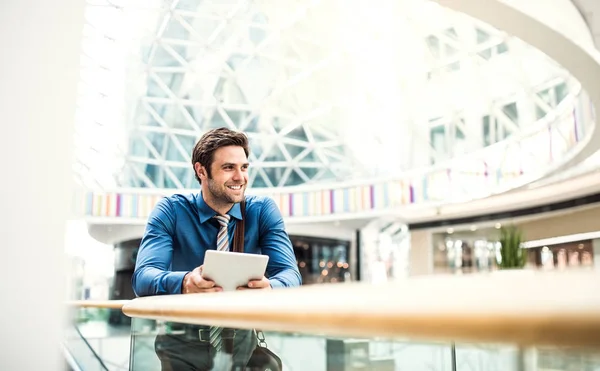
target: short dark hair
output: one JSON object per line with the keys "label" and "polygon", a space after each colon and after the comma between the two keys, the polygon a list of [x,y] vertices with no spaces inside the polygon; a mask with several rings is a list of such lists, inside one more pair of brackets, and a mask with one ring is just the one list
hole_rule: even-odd
{"label": "short dark hair", "polygon": [[248,138],[244,133],[231,130],[222,126],[221,128],[210,130],[203,134],[196,144],[192,152],[191,162],[194,169],[194,173],[197,180],[201,185],[201,181],[193,166],[198,162],[206,169],[208,177],[211,177],[211,168],[214,158],[214,152],[221,147],[230,146],[242,146],[247,158],[249,154]]}

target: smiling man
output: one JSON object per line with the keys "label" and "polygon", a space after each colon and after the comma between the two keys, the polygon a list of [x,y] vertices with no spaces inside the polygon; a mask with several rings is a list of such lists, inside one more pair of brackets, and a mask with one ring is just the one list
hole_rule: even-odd
{"label": "smiling man", "polygon": [[[192,151],[192,163],[196,178],[201,186],[201,192],[187,195],[177,194],[162,199],[151,213],[138,253],[132,281],[134,291],[137,296],[168,294],[206,293],[222,291],[214,282],[203,278],[201,272],[206,250],[231,250],[235,228],[244,215],[244,253],[269,255],[265,278],[254,280],[237,289],[267,289],[300,286],[301,280],[292,246],[279,210],[273,200],[267,197],[245,196],[245,191],[248,184],[248,140],[245,134],[224,128],[210,130],[202,136]],[[225,329],[216,332],[217,327],[177,324],[173,324],[173,328],[184,330],[177,333],[158,334],[155,341],[155,349],[163,370],[210,370],[223,367],[218,365],[216,354],[223,355],[220,350],[230,355],[229,361],[236,367],[226,369],[245,369],[248,364],[264,362],[263,358],[252,356],[257,344],[255,331],[249,330]],[[245,199],[245,214],[242,213],[240,203]]]}
{"label": "smiling man", "polygon": [[201,278],[201,268],[206,250],[217,250],[219,230],[227,231],[225,238],[228,243],[223,250],[229,250],[237,222],[242,218],[240,202],[246,199],[244,252],[270,256],[266,271],[267,276],[260,280],[251,281],[241,289],[268,289],[301,285],[301,280],[292,246],[279,210],[273,200],[267,197],[245,196],[245,191],[248,184],[248,140],[245,134],[224,128],[207,131],[195,145],[192,154],[192,163],[196,178],[202,187],[200,193],[186,195],[178,194],[162,199],[150,215],[138,253],[132,284],[137,296],[186,293],[200,293],[222,291],[214,282]]}

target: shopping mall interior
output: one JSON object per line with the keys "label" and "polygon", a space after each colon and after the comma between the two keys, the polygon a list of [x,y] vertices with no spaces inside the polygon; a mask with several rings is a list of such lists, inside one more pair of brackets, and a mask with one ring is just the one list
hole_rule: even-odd
{"label": "shopping mall interior", "polygon": [[[279,365],[244,369],[329,370],[513,370],[517,371],[600,370],[600,132],[596,113],[600,107],[600,3],[596,0],[382,0],[370,1],[308,0],[279,1],[227,0],[9,0],[0,4],[0,38],[5,51],[0,70],[0,105],[6,124],[2,149],[5,252],[8,262],[1,288],[6,304],[2,317],[5,338],[0,363],[5,370],[167,370],[156,339],[188,332],[189,327],[218,325],[255,333],[261,348],[263,334]],[[271,197],[282,215],[302,279],[302,287],[265,292],[176,295],[137,298],[131,285],[137,256],[150,214],[164,196],[200,192],[191,158],[193,146],[206,131],[224,127],[247,134],[250,146],[247,195]],[[234,353],[219,350],[205,369],[231,370]]]}

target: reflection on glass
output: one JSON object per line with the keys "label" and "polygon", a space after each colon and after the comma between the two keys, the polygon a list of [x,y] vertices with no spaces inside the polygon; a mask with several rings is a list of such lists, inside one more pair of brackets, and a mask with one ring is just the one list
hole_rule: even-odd
{"label": "reflection on glass", "polygon": [[589,352],[580,352],[576,349],[544,348],[529,347],[525,350],[511,345],[452,343],[436,342],[416,342],[409,339],[392,339],[345,337],[327,337],[316,334],[306,334],[270,332],[259,335],[253,330],[243,329],[227,329],[222,334],[222,344],[217,349],[204,331],[210,332],[210,326],[165,322],[136,318],[132,320],[130,370],[134,371],[227,370],[262,370],[359,371],[429,370],[433,371],[464,370],[492,370],[517,371],[520,364],[535,362],[539,369],[560,371],[575,370],[595,370],[600,366],[600,362],[596,354]]}

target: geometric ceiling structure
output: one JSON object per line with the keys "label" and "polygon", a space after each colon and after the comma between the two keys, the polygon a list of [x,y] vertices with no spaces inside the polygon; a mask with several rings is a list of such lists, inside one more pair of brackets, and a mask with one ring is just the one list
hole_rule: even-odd
{"label": "geometric ceiling structure", "polygon": [[[112,146],[113,167],[103,172],[113,174],[114,185],[150,188],[198,188],[189,159],[194,144],[206,130],[223,126],[243,131],[250,137],[250,186],[255,188],[295,186],[305,184],[398,175],[407,171],[436,165],[518,135],[556,109],[560,102],[580,89],[578,82],[547,56],[518,39],[477,20],[449,10],[427,0],[388,0],[374,6],[366,2],[314,1],[224,1],[176,0],[103,5],[122,15],[120,22],[141,25],[133,34],[114,33],[114,50],[123,62],[120,90],[113,95],[121,99],[121,117],[111,120],[120,124],[109,135],[118,148]],[[94,173],[89,153],[79,166]],[[103,28],[106,34],[115,24],[115,17],[107,17]],[[99,125],[93,114],[85,116],[87,125]],[[137,7],[145,7],[144,22]],[[96,131],[106,131],[106,120]],[[97,11],[97,3],[89,11]]]}

